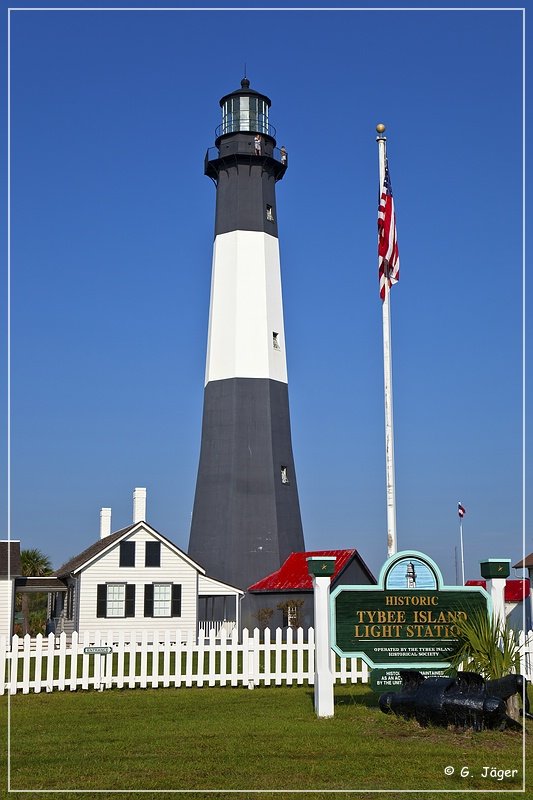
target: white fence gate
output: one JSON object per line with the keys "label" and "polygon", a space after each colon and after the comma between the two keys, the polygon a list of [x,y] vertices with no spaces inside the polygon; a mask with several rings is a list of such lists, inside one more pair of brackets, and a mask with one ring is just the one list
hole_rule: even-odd
{"label": "white fence gate", "polygon": [[[240,643],[236,629],[227,637],[221,637],[212,629],[207,637],[196,640],[189,631],[183,638],[179,630],[159,634],[145,631],[129,635],[126,641],[123,633],[85,635],[80,639],[75,632],[68,642],[65,632],[56,638],[52,632],[47,638],[39,635],[35,638],[14,636],[10,642],[6,637],[0,637],[0,693],[74,691],[78,689],[183,687],[198,686],[259,686],[303,684],[313,685],[315,664],[314,629],[309,627],[305,641],[303,629],[298,628],[295,635],[289,627],[284,640],[282,629],[261,631],[244,629]],[[331,662],[335,683],[368,683],[370,670],[360,658],[339,658],[332,650]],[[521,673],[533,681],[533,634],[531,630],[527,635],[521,633],[522,660]],[[112,649],[104,655],[84,652],[88,648]]]}

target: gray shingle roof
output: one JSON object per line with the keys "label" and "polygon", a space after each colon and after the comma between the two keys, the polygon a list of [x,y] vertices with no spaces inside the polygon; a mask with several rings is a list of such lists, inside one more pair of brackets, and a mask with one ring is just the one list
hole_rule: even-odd
{"label": "gray shingle roof", "polygon": [[8,553],[10,553],[10,570],[11,576],[20,576],[22,573],[20,551],[20,541],[9,541],[5,540],[0,542],[0,576],[8,576]]}
{"label": "gray shingle roof", "polygon": [[0,575],[7,575],[7,569],[8,553],[10,553],[11,559],[10,568],[11,566],[11,577],[18,575],[22,575],[22,565],[20,561],[20,541],[6,541],[0,542]]}
{"label": "gray shingle roof", "polygon": [[171,547],[180,552],[203,572],[203,567],[193,560],[172,541],[147,523],[135,523],[112,533],[102,539],[99,539],[78,555],[74,556],[70,559],[57,570],[52,573],[53,576],[61,578],[75,571],[103,551],[126,535],[140,524],[145,524],[164,541],[168,542]]}
{"label": "gray shingle roof", "polygon": [[118,540],[136,526],[132,524],[109,535],[103,538],[94,543],[81,553],[73,557],[52,574],[60,578],[73,572],[95,556],[104,550],[110,545]]}
{"label": "gray shingle roof", "polygon": [[531,553],[521,560],[514,565],[513,564],[513,568],[524,568],[533,567],[533,553]]}
{"label": "gray shingle roof", "polygon": [[16,578],[15,583],[16,591],[21,591],[25,593],[32,592],[47,592],[66,591],[67,589],[66,584],[57,577],[49,576],[44,576],[40,577],[22,577]]}

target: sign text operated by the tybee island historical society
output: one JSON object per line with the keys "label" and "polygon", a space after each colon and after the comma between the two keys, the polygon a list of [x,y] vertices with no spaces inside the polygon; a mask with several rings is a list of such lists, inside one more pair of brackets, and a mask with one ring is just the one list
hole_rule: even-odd
{"label": "sign text operated by the tybee island historical society", "polygon": [[332,646],[340,656],[361,657],[372,667],[396,667],[433,666],[446,667],[457,642],[460,624],[476,613],[487,610],[489,601],[487,593],[480,587],[453,587],[443,586],[442,576],[437,566],[424,554],[413,551],[396,554],[383,566],[378,586],[338,586],[331,595]]}

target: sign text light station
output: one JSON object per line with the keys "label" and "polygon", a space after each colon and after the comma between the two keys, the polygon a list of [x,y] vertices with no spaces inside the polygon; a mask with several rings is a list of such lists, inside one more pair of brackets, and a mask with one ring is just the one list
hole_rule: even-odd
{"label": "sign text light station", "polygon": [[341,656],[363,658],[370,667],[383,668],[446,668],[457,641],[458,630],[457,625],[475,613],[489,609],[490,599],[484,589],[478,586],[444,587],[441,571],[430,558],[416,551],[404,551],[393,556],[383,566],[377,586],[338,586],[331,594],[331,615],[332,647]]}

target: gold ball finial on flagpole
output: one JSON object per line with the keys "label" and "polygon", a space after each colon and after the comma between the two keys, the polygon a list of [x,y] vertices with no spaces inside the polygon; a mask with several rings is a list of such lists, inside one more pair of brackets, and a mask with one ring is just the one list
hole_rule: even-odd
{"label": "gold ball finial on flagpole", "polygon": [[380,123],[376,125],[376,130],[378,134],[382,134],[385,132],[386,128],[384,124],[382,123]]}

